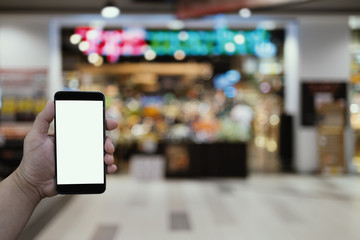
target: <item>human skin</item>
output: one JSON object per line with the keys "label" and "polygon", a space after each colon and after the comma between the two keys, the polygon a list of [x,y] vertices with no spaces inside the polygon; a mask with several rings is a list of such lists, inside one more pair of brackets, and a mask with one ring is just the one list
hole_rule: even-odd
{"label": "human skin", "polygon": [[[17,238],[27,223],[36,207],[43,198],[51,197],[57,194],[55,186],[55,171],[54,148],[54,137],[48,134],[49,128],[51,123],[54,118],[54,103],[49,101],[43,111],[38,114],[30,131],[25,138],[24,143],[24,154],[21,162],[18,168],[8,177],[0,183],[0,240],[11,240]],[[107,173],[114,173],[117,169],[113,159],[114,146],[109,138],[107,138],[104,147],[106,153],[104,157]],[[117,122],[112,120],[106,120],[106,126],[107,130],[112,130],[117,128]]]}

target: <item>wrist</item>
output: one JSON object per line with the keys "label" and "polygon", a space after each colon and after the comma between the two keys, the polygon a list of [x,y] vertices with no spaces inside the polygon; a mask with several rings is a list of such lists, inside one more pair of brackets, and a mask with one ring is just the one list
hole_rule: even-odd
{"label": "wrist", "polygon": [[11,176],[11,177],[17,188],[20,195],[27,200],[29,204],[35,207],[41,200],[42,198],[38,191],[36,187],[28,181],[22,173],[20,169],[19,168],[15,170]]}

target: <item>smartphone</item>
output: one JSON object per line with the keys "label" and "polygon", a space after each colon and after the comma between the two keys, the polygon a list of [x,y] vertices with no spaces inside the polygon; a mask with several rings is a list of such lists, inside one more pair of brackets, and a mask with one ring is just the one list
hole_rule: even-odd
{"label": "smartphone", "polygon": [[55,146],[55,167],[56,189],[59,194],[90,194],[103,193],[106,188],[106,176],[104,158],[105,152],[104,148],[105,138],[105,100],[104,95],[100,92],[68,91],[60,91],[55,93],[54,98],[55,118],[54,122]]}

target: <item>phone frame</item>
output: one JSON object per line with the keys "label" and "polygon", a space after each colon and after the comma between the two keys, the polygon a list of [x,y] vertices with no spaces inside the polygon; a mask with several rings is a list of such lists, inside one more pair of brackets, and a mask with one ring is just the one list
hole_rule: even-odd
{"label": "phone frame", "polygon": [[77,91],[57,91],[54,96],[54,140],[55,138],[54,144],[55,166],[55,177],[56,191],[60,194],[98,194],[103,193],[106,189],[106,163],[103,164],[104,178],[104,183],[96,184],[58,184],[57,177],[58,174],[57,169],[57,151],[56,146],[57,148],[56,127],[56,101],[70,100],[73,101],[79,100],[84,101],[88,100],[89,101],[102,101],[103,103],[103,151],[105,157],[105,150],[104,146],[106,138],[106,130],[105,107],[105,98],[102,92]]}

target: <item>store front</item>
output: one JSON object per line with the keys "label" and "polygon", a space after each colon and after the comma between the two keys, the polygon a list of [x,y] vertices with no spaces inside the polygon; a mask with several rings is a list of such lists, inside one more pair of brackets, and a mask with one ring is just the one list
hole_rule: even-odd
{"label": "store front", "polygon": [[355,16],[349,17],[349,24],[351,31],[350,56],[351,56],[350,81],[350,102],[349,106],[350,123],[352,131],[352,142],[354,147],[354,151],[351,160],[355,167],[358,173],[360,170],[360,147],[359,134],[360,126],[359,121],[360,91],[360,63],[359,59],[360,43],[360,18]]}
{"label": "store front", "polygon": [[[170,16],[164,15],[157,18],[125,16],[117,22],[108,22],[66,19],[53,22],[53,27],[58,29],[58,35],[61,55],[51,54],[60,64],[62,78],[50,83],[50,92],[59,84],[69,90],[94,90],[104,92],[107,98],[107,112],[109,116],[118,120],[120,125],[117,133],[111,136],[118,146],[117,159],[120,171],[129,169],[129,163],[134,156],[162,156],[165,162],[165,175],[194,177],[209,176],[233,176],[246,177],[250,171],[277,172],[281,170],[280,141],[280,120],[284,112],[284,92],[285,70],[284,55],[287,21],[245,21],[237,16],[219,16],[203,19],[180,22],[175,20]],[[138,19],[131,23],[128,19]],[[145,22],[145,18],[154,20]],[[58,69],[52,70],[53,75]],[[231,157],[221,158],[226,155]]]}
{"label": "store front", "polygon": [[[23,236],[41,234],[37,238],[48,239],[54,236],[74,239],[111,232],[122,238],[139,238],[150,235],[160,239],[182,235],[206,238],[228,235],[241,235],[262,238],[277,231],[286,239],[294,233],[284,231],[283,223],[292,222],[307,238],[334,235],[354,237],[357,228],[348,228],[346,220],[341,228],[347,231],[323,232],[323,226],[337,226],[325,213],[335,211],[350,220],[359,215],[348,209],[348,201],[359,198],[357,177],[348,175],[359,171],[359,116],[360,110],[359,65],[359,27],[352,25],[347,14],[318,14],[313,12],[295,16],[252,16],[250,20],[231,15],[176,21],[173,15],[122,15],[116,19],[103,21],[98,15],[24,16],[9,13],[0,16],[0,181],[10,174],[22,160],[23,139],[30,129],[35,117],[58,89],[100,91],[106,95],[106,115],[119,121],[119,128],[109,134],[116,146],[115,159],[120,174],[107,175],[108,192],[98,197],[76,196],[70,201],[71,195],[45,199]],[[149,181],[161,178],[198,178],[211,177],[200,181]],[[78,212],[76,222],[84,223],[61,231],[74,217],[74,211]],[[54,209],[62,209],[61,214],[43,224],[49,213],[55,216]],[[259,219],[267,228],[258,231]],[[41,227],[34,230],[35,222],[41,222]],[[334,175],[338,177],[323,177],[322,173]],[[299,174],[278,174],[283,172],[295,172]],[[299,211],[299,199],[304,203]],[[251,217],[244,224],[244,216]],[[185,226],[179,232],[178,225]],[[247,204],[238,204],[239,200]]]}

